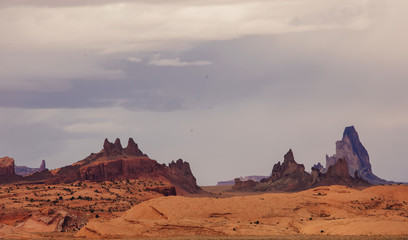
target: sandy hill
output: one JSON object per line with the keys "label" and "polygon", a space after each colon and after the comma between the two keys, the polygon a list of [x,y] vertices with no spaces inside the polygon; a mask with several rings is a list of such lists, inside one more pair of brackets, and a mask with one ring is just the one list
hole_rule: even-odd
{"label": "sandy hill", "polygon": [[408,234],[408,186],[376,186],[361,190],[352,189],[344,186],[331,186],[317,188],[295,193],[270,193],[261,195],[245,196],[218,199],[214,198],[195,198],[176,196],[158,198],[144,202],[134,207],[118,218],[105,221],[96,219],[91,221],[77,233],[77,237],[127,237],[161,237],[203,235],[232,236],[240,236],[256,235],[260,236],[275,235],[303,234],[356,235],[395,235]]}

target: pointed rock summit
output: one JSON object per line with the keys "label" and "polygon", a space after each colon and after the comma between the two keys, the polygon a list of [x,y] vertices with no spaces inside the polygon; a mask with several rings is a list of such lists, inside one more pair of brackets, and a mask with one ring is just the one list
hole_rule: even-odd
{"label": "pointed rock summit", "polygon": [[292,175],[302,175],[304,172],[305,168],[303,164],[299,164],[295,161],[293,153],[291,149],[284,155],[284,159],[283,164],[279,162],[273,166],[271,177],[270,176],[271,180],[276,180],[282,177],[284,177]]}
{"label": "pointed rock summit", "polygon": [[129,138],[127,147],[124,150],[125,154],[133,156],[144,156],[143,152],[139,149],[138,145],[134,142],[133,138]]}
{"label": "pointed rock summit", "polygon": [[46,169],[46,164],[45,160],[42,160],[41,164],[38,170],[38,171],[42,171]]}
{"label": "pointed rock summit", "polygon": [[116,138],[114,144],[113,144],[115,149],[119,151],[122,151],[123,149],[119,138]]}
{"label": "pointed rock summit", "polygon": [[128,146],[125,148],[123,148],[121,142],[119,138],[115,138],[117,139],[112,143],[107,139],[105,139],[103,147],[104,150],[106,155],[112,157],[120,155],[139,156],[146,156],[138,147],[138,145],[134,142],[133,138],[129,138],[128,142]]}
{"label": "pointed rock summit", "polygon": [[335,164],[338,160],[343,158],[347,161],[348,167],[348,171],[351,177],[357,175],[362,178],[368,181],[372,184],[383,184],[389,182],[380,178],[373,174],[368,153],[367,151],[360,141],[358,134],[353,125],[345,128],[342,140],[336,142],[336,154],[330,157],[326,155],[326,169]]}

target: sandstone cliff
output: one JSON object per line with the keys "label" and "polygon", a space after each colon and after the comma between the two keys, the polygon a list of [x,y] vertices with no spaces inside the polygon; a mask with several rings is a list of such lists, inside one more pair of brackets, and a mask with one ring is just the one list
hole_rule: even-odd
{"label": "sandstone cliff", "polygon": [[368,153],[367,151],[360,141],[358,134],[353,125],[345,128],[342,140],[336,142],[336,154],[330,157],[326,155],[326,171],[328,167],[334,165],[338,160],[343,158],[346,159],[348,166],[348,171],[350,176],[354,176],[356,170],[359,176],[373,184],[384,184],[389,182],[385,180],[380,178],[373,174]]}

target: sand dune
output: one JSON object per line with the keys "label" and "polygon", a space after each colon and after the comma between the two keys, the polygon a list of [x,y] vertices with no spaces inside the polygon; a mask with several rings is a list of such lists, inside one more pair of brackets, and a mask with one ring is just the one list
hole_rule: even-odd
{"label": "sand dune", "polygon": [[235,236],[246,236],[253,235],[257,236],[299,234],[361,235],[397,235],[408,234],[408,186],[376,186],[361,190],[352,189],[342,186],[332,186],[328,187],[321,187],[297,193],[273,193],[249,196],[240,196],[219,199],[213,198],[195,198],[175,196],[153,199],[139,204],[128,211],[121,217],[107,221],[99,220],[90,221],[87,225],[78,232],[77,236],[86,237],[159,237],[200,235]]}

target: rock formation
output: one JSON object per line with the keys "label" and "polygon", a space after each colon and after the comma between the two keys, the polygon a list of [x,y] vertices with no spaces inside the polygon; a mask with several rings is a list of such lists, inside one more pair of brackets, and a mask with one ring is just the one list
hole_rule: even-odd
{"label": "rock formation", "polygon": [[32,168],[24,166],[15,166],[15,172],[17,175],[26,176],[32,174],[36,172],[42,171],[46,169],[46,165],[45,160],[42,160],[41,164],[39,168]]}
{"label": "rock formation", "polygon": [[46,169],[46,164],[45,160],[42,160],[41,164],[38,170],[38,171],[42,171]]}
{"label": "rock formation", "polygon": [[385,180],[380,178],[373,174],[370,162],[368,153],[367,151],[360,141],[358,134],[353,125],[345,128],[342,140],[336,142],[336,154],[330,157],[326,155],[326,169],[322,172],[324,172],[331,166],[335,164],[338,160],[343,158],[346,159],[348,166],[348,171],[350,176],[354,176],[357,171],[358,176],[368,181],[373,184],[379,184],[390,183]]}
{"label": "rock formation", "polygon": [[[171,162],[168,167],[164,164],[160,164],[156,161],[151,159],[139,149],[138,145],[130,137],[127,148],[123,148],[119,139],[112,143],[105,139],[102,150],[98,153],[92,154],[86,158],[70,166],[64,167],[60,169],[56,172],[56,179],[60,182],[70,182],[80,180],[102,181],[111,180],[120,180],[140,178],[163,178],[168,180],[175,186],[177,191],[184,191],[190,193],[196,193],[202,190],[196,183],[196,180],[191,171],[189,164],[180,159],[175,162]],[[173,189],[164,190],[160,188],[160,191],[167,192],[170,196],[174,193]]]}
{"label": "rock formation", "polygon": [[15,165],[14,164],[14,160],[13,158],[5,157],[4,158],[0,158],[0,176],[10,176],[15,175],[15,171],[14,169]]}
{"label": "rock formation", "polygon": [[132,138],[130,138],[127,147],[123,148],[119,139],[117,139],[112,143],[105,139],[102,150],[98,153],[93,153],[85,159],[65,167],[51,171],[46,170],[44,160],[39,169],[45,169],[42,171],[37,171],[30,175],[18,178],[12,178],[9,176],[14,176],[14,160],[7,158],[2,159],[0,163],[0,174],[5,177],[0,183],[5,183],[8,178],[7,182],[11,182],[20,180],[53,183],[67,183],[86,180],[95,181],[120,180],[144,178],[148,178],[167,181],[175,186],[167,189],[161,188],[153,188],[148,190],[159,192],[165,195],[174,195],[178,192],[183,193],[196,193],[203,190],[198,186],[188,163],[180,159],[176,161],[172,161],[168,166],[161,164],[150,158],[140,150]]}
{"label": "rock formation", "polygon": [[0,183],[8,183],[20,180],[23,178],[15,173],[15,165],[14,160],[13,158],[5,157],[4,158],[0,158]]}
{"label": "rock formation", "polygon": [[291,149],[284,155],[284,160],[282,164],[279,162],[273,166],[273,169],[270,177],[263,179],[259,182],[251,181],[241,181],[237,179],[233,188],[237,190],[243,190],[264,191],[272,191],[276,190],[281,191],[297,191],[307,189],[312,180],[312,178],[310,174],[304,171],[304,165],[296,163],[292,150]]}
{"label": "rock formation", "polygon": [[[323,186],[338,185],[342,185],[350,187],[366,187],[371,185],[369,182],[359,177],[356,170],[354,177],[351,177],[349,173],[349,168],[346,159],[342,158],[338,159],[334,165],[329,166],[326,173],[322,174],[319,174],[319,178],[316,183],[311,186]],[[313,173],[313,167],[312,170]]]}
{"label": "rock formation", "polygon": [[270,177],[261,181],[268,184],[274,189],[285,191],[294,191],[303,190],[308,188],[308,184],[311,180],[311,176],[309,173],[305,172],[305,168],[303,164],[299,164],[295,161],[293,153],[291,149],[284,155],[284,160],[282,164],[279,162],[273,166],[271,177]]}
{"label": "rock formation", "polygon": [[363,187],[370,186],[370,183],[363,179],[356,173],[355,177],[350,177],[347,161],[344,159],[340,159],[333,165],[329,167],[326,173],[321,172],[321,165],[315,165],[312,169],[311,175],[305,171],[304,164],[298,164],[295,160],[292,150],[289,150],[289,152],[285,154],[283,164],[279,162],[273,166],[272,173],[270,177],[257,182],[251,180],[247,181],[242,181],[237,178],[233,187],[233,189],[241,191],[298,191],[320,186],[339,185],[343,185],[351,187]]}

